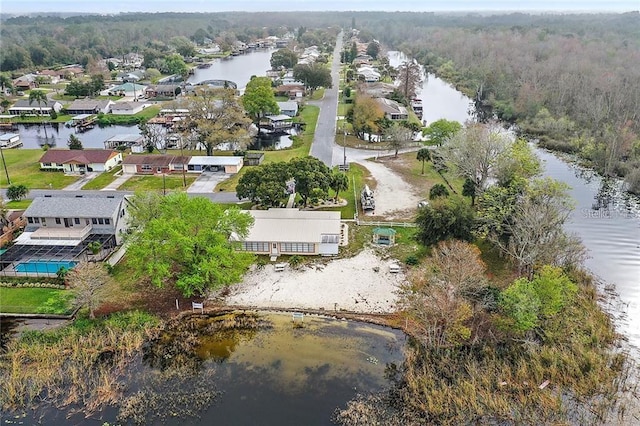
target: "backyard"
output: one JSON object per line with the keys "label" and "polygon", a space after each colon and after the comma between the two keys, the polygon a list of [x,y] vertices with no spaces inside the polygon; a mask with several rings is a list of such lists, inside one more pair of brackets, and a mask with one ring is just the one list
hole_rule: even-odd
{"label": "backyard", "polygon": [[70,313],[73,307],[73,293],[69,290],[33,287],[24,288],[6,287],[0,287],[0,312],[4,313],[25,314],[50,314],[65,315]]}

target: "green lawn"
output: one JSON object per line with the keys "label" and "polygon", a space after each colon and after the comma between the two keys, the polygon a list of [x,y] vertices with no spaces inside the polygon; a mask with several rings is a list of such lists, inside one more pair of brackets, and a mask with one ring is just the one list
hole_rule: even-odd
{"label": "green lawn", "polygon": [[[341,211],[341,219],[353,219],[355,214],[356,209],[357,195],[364,186],[365,178],[370,175],[369,171],[364,167],[358,164],[352,163],[351,162],[350,169],[347,173],[349,180],[349,188],[345,191],[340,192],[339,196],[347,201],[347,206],[326,208],[320,209],[324,211]],[[330,190],[330,196],[335,196],[335,194]]]}
{"label": "green lawn", "polygon": [[99,190],[105,187],[116,179],[115,174],[122,170],[122,166],[117,166],[110,171],[102,173],[95,178],[90,181],[81,188],[84,190]]}
{"label": "green lawn", "polygon": [[326,88],[321,88],[314,91],[311,96],[311,100],[320,100],[324,97],[325,89]]}
{"label": "green lawn", "polygon": [[[44,153],[42,149],[14,149],[10,150],[3,150],[3,154],[6,162],[12,184],[23,184],[29,189],[61,189],[70,184],[76,181],[80,177],[68,176],[64,176],[63,172],[44,171],[40,171],[40,165],[39,160]],[[8,188],[5,174],[0,172],[0,188]]]}
{"label": "green lawn", "polygon": [[31,204],[32,200],[28,199],[22,199],[24,200],[13,201],[9,201],[9,202],[5,204],[7,209],[18,210],[23,210],[25,209]]}
{"label": "green lawn", "polygon": [[[183,188],[183,176],[165,176],[163,179],[163,175],[155,175],[151,176],[133,176],[117,189],[122,190],[134,191],[141,190],[145,191],[182,190]],[[188,188],[197,178],[193,176],[186,176],[186,184]]]}
{"label": "green lawn", "polygon": [[63,290],[44,288],[16,288],[0,287],[0,312],[11,313],[69,314],[72,309],[72,305],[73,293],[68,290]]}

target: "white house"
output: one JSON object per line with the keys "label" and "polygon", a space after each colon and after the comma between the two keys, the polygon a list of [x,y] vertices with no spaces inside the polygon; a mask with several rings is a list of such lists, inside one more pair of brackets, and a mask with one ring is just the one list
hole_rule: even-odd
{"label": "white house", "polygon": [[39,104],[35,100],[30,103],[28,99],[20,99],[8,110],[9,114],[14,115],[26,114],[27,115],[50,115],[52,110],[59,113],[62,108],[62,104],[60,102],[53,100],[48,100]]}
{"label": "white house", "polygon": [[277,256],[282,254],[291,255],[337,255],[339,246],[347,243],[346,228],[341,224],[340,212],[326,211],[305,211],[294,209],[272,208],[268,210],[251,210],[247,212],[255,219],[247,237],[241,240],[239,250],[272,256]]}
{"label": "white house", "polygon": [[115,102],[111,107],[111,113],[115,115],[134,115],[140,112],[144,109],[151,105],[141,102]]}

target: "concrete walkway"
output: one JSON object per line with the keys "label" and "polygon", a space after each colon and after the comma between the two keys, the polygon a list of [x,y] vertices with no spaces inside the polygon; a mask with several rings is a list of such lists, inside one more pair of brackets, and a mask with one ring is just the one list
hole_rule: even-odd
{"label": "concrete walkway", "polygon": [[90,172],[85,174],[82,178],[75,182],[62,189],[65,191],[75,191],[79,190],[86,184],[98,176],[99,173],[95,172]]}
{"label": "concrete walkway", "polygon": [[118,188],[134,175],[132,174],[126,173],[122,173],[121,175],[117,177],[114,181],[109,184],[102,189],[104,191],[113,191],[118,190]]}
{"label": "concrete walkway", "polygon": [[192,184],[191,184],[187,190],[187,193],[208,193],[213,192],[217,184],[229,178],[232,175],[228,174],[219,172],[202,172]]}

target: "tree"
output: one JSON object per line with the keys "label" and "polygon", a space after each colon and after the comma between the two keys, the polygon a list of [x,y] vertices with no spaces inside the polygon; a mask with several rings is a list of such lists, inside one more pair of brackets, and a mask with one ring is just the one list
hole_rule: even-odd
{"label": "tree", "polygon": [[474,181],[468,178],[466,178],[463,185],[462,195],[465,196],[471,197],[471,205],[473,206],[475,205],[476,193],[475,185]]}
{"label": "tree", "polygon": [[443,184],[438,183],[438,184],[433,185],[429,192],[429,199],[433,200],[434,199],[443,197],[447,197],[449,196],[449,192]]}
{"label": "tree", "polygon": [[169,44],[173,46],[178,54],[185,58],[195,56],[197,52],[193,43],[187,37],[181,36],[171,37]]}
{"label": "tree", "polygon": [[197,91],[195,96],[188,100],[187,108],[191,112],[185,122],[186,126],[194,132],[198,140],[206,149],[207,155],[211,156],[216,148],[224,143],[229,143],[233,149],[245,149],[250,141],[249,128],[251,124],[251,119],[247,117],[243,107],[235,95],[235,90],[228,88],[204,88]]}
{"label": "tree", "polygon": [[303,204],[306,206],[309,197],[314,189],[320,189],[325,196],[329,188],[331,175],[331,170],[321,161],[314,157],[309,156],[301,158],[295,158],[289,161],[288,165],[291,175],[295,181],[295,189],[297,193],[302,199]]}
{"label": "tree", "polygon": [[505,153],[499,159],[495,172],[497,183],[502,186],[508,186],[518,180],[527,180],[539,174],[541,170],[541,166],[539,161],[535,154],[527,142],[522,139],[518,139],[515,143],[511,144]]}
{"label": "tree", "polygon": [[96,262],[82,262],[78,264],[66,274],[66,279],[70,287],[74,290],[76,298],[75,302],[78,306],[87,307],[89,310],[89,318],[95,319],[95,310],[104,298],[106,287],[112,280],[103,264]]}
{"label": "tree", "polygon": [[271,68],[275,70],[282,68],[289,69],[294,68],[298,61],[298,57],[296,53],[291,50],[287,48],[283,48],[278,50],[272,54],[270,61]]}
{"label": "tree", "polygon": [[296,65],[293,69],[293,75],[294,79],[304,82],[305,86],[313,91],[320,87],[331,88],[332,86],[332,80],[330,70],[325,65],[318,63],[313,63],[309,65],[305,64]]}
{"label": "tree", "polygon": [[21,184],[15,184],[17,185],[12,185],[7,188],[6,192],[7,198],[13,201],[18,201],[24,198],[28,195],[29,190],[25,185]]}
{"label": "tree", "polygon": [[377,132],[378,129],[377,122],[385,116],[379,104],[373,98],[363,95],[357,96],[355,104],[347,118],[351,120],[351,123],[356,134],[359,138],[364,139],[365,133],[369,135],[369,141],[371,138],[372,134]]}
{"label": "tree", "polygon": [[6,73],[0,73],[0,87],[3,93],[4,93],[5,89],[9,88],[10,90],[13,86],[12,85],[12,81],[10,75]]}
{"label": "tree", "polygon": [[161,125],[157,124],[150,124],[144,121],[138,125],[141,135],[143,136],[145,148],[151,153],[155,148],[162,153],[166,148],[167,141],[166,138],[166,132],[165,128]]}
{"label": "tree", "polygon": [[416,97],[417,90],[423,80],[422,70],[419,64],[414,61],[405,61],[398,67],[397,78],[399,82],[399,89],[407,102]]}
{"label": "tree", "polygon": [[[227,209],[203,197],[190,197],[183,193],[171,193],[164,197],[158,194],[138,198],[137,194],[131,199],[133,223],[140,225],[135,231],[129,235],[130,243],[127,255],[131,265],[137,276],[146,278],[155,286],[175,285],[187,297],[204,295],[208,290],[215,289],[238,282],[254,258],[251,254],[238,250],[231,237],[242,239],[246,236],[253,220],[251,216],[234,207]],[[148,202],[153,204],[154,217],[149,216]]]}
{"label": "tree", "polygon": [[453,136],[462,129],[462,125],[456,121],[451,121],[444,119],[436,120],[423,130],[423,135],[429,138],[430,143],[440,146],[447,140]]}
{"label": "tree", "polygon": [[470,206],[462,200],[457,197],[441,200],[435,200],[428,205],[420,208],[416,220],[418,231],[416,237],[421,243],[428,246],[449,239],[457,239],[469,241],[472,239],[472,231],[474,223],[474,213]]}
{"label": "tree", "polygon": [[487,280],[485,276],[486,268],[480,257],[480,250],[473,245],[459,241],[440,242],[433,250],[432,256],[409,274],[408,283],[401,288],[400,305],[407,320],[407,326],[411,331],[411,335],[416,337],[421,343],[430,348],[437,349],[462,344],[471,337],[471,330],[468,323],[472,316],[474,307],[481,303],[489,302],[486,298]]}
{"label": "tree", "polygon": [[384,131],[385,138],[389,143],[390,147],[394,150],[394,157],[397,158],[399,149],[405,147],[408,143],[413,141],[413,132],[406,127],[398,123],[394,122]]}
{"label": "tree", "polygon": [[82,143],[78,137],[72,134],[69,137],[67,144],[70,150],[81,150],[84,148],[83,147]]}
{"label": "tree", "polygon": [[41,90],[31,90],[30,94],[29,95],[29,105],[30,105],[35,102],[38,106],[40,110],[40,111],[39,115],[42,116],[42,104],[47,104],[48,100],[45,92]]}
{"label": "tree", "polygon": [[275,162],[261,165],[255,168],[250,169],[240,177],[236,190],[237,195],[239,199],[248,198],[253,202],[258,203],[265,207],[279,207],[287,195],[287,182],[290,178],[290,174],[287,163],[283,162]]}
{"label": "tree", "polygon": [[367,47],[366,54],[370,56],[374,59],[377,59],[380,49],[380,47],[378,43],[374,41],[373,41],[369,43]]}
{"label": "tree", "polygon": [[421,174],[424,175],[425,162],[430,160],[431,158],[431,150],[427,148],[422,148],[418,150],[417,155],[417,160],[422,162],[422,165]]}
{"label": "tree", "polygon": [[347,190],[349,186],[349,181],[347,175],[343,172],[338,171],[334,171],[331,175],[330,180],[330,187],[335,193],[335,201],[337,202],[339,196],[339,192],[342,191]]}
{"label": "tree", "polygon": [[267,77],[253,77],[247,84],[242,100],[243,106],[255,124],[258,123],[263,116],[273,114],[278,114],[280,110],[276,101],[274,91],[271,85],[271,79]]}
{"label": "tree", "polygon": [[164,58],[166,70],[169,74],[176,74],[182,76],[186,76],[188,72],[188,67],[184,61],[184,59],[178,54],[173,54]]}
{"label": "tree", "polygon": [[458,132],[449,139],[442,152],[445,159],[456,166],[457,173],[464,178],[468,178],[474,182],[476,191],[481,192],[486,188],[489,179],[496,176],[497,169],[502,156],[509,150],[512,143],[507,136],[500,132],[499,129],[481,124],[473,124]]}

